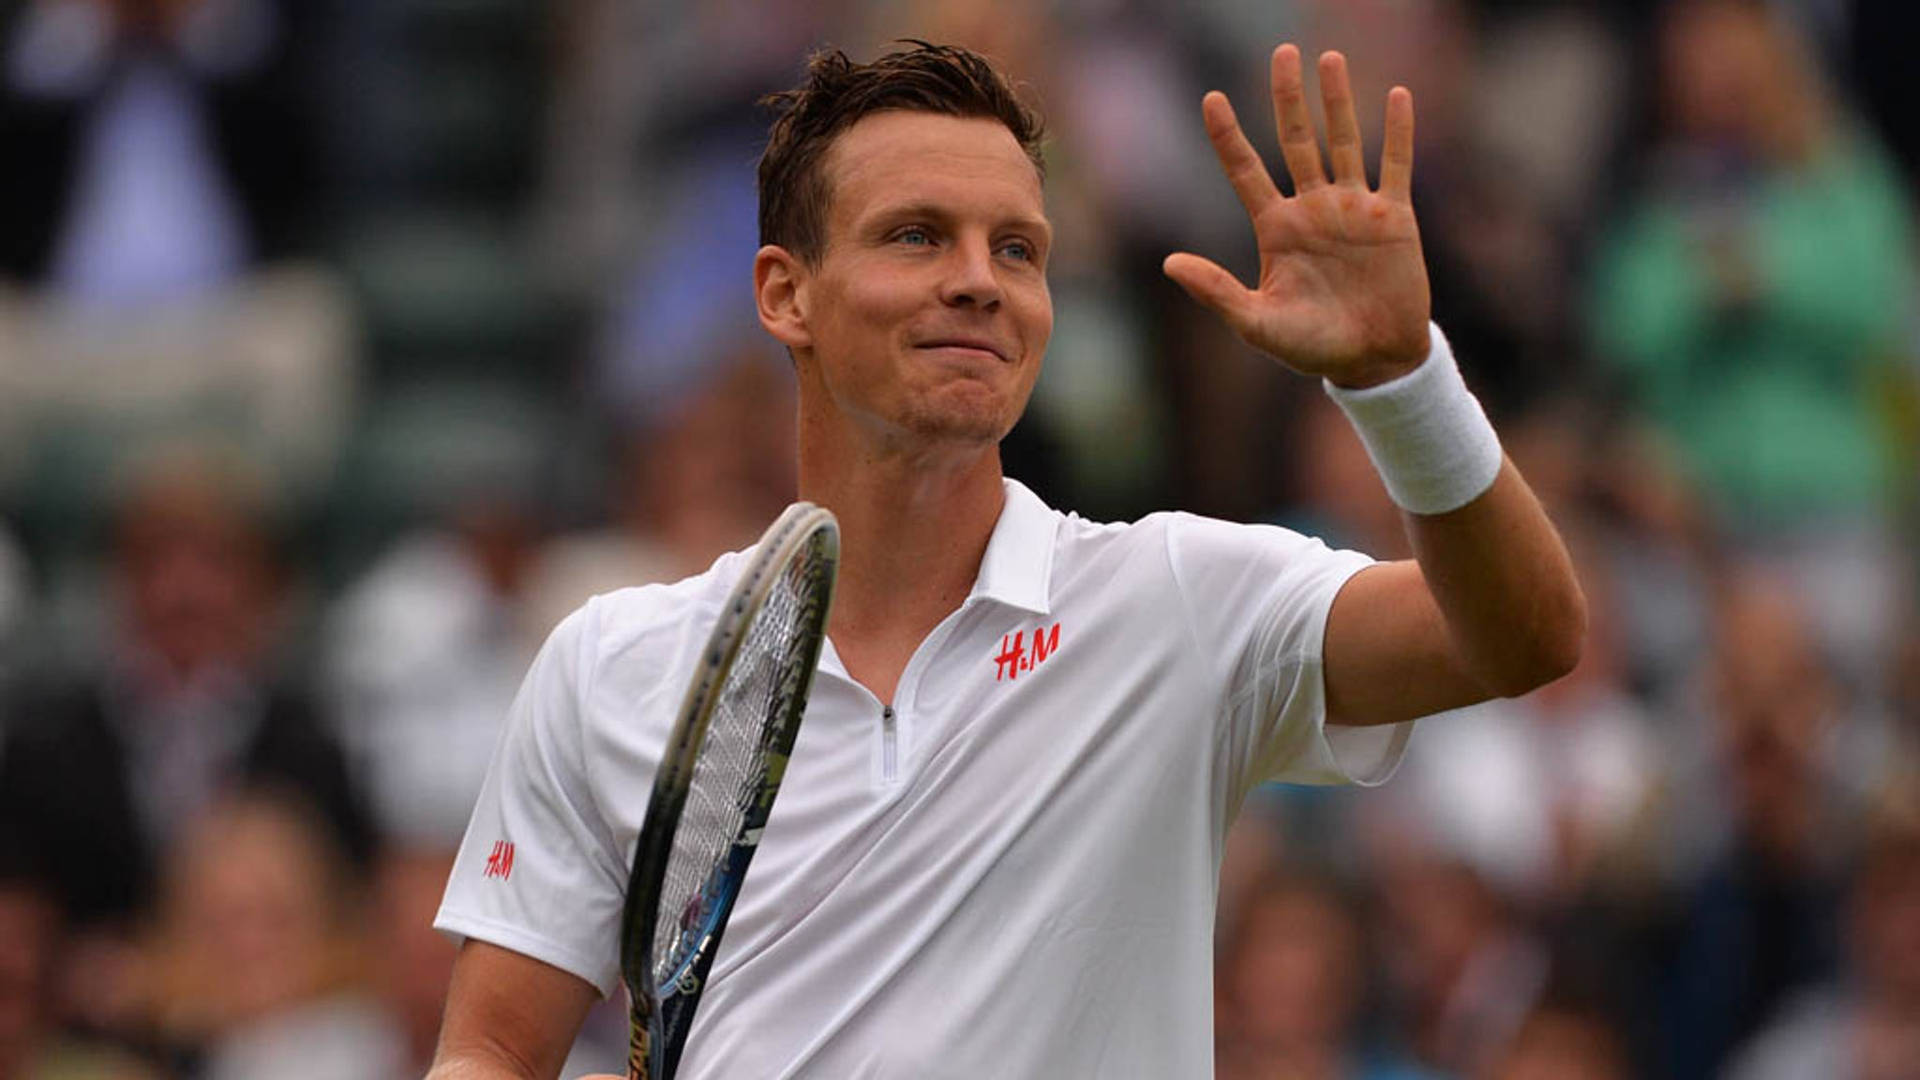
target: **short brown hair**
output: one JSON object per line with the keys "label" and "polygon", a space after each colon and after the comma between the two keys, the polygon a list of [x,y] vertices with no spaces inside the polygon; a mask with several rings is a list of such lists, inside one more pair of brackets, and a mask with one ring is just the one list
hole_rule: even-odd
{"label": "short brown hair", "polygon": [[856,64],[837,48],[818,52],[810,57],[806,76],[800,87],[768,95],[761,102],[777,111],[758,169],[760,241],[786,248],[810,264],[824,252],[826,216],[831,193],[823,162],[833,139],[863,117],[882,111],[919,111],[957,117],[994,119],[1007,126],[1035,166],[1045,173],[1039,146],[1044,133],[1040,115],[1022,102],[1007,79],[982,56],[964,48],[910,40],[907,48],[893,51],[867,64]]}

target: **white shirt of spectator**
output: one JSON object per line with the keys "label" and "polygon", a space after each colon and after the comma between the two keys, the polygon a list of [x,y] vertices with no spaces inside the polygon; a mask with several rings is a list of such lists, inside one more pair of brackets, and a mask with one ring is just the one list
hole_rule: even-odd
{"label": "white shirt of spectator", "polygon": [[[1212,1074],[1212,910],[1224,835],[1248,788],[1266,778],[1313,783],[1383,781],[1398,761],[1411,727],[1326,728],[1321,659],[1325,620],[1336,591],[1369,559],[1277,527],[1236,525],[1183,514],[1155,514],[1134,525],[1098,525],[1053,510],[1012,481],[970,597],[920,644],[901,676],[890,715],[826,647],[789,770],[701,1001],[681,1072],[684,1077],[1192,1077]],[[511,713],[435,925],[494,943],[573,972],[609,994],[616,986],[621,899],[655,768],[697,652],[744,560],[735,553],[694,579],[599,596],[561,623],[535,662]]]}

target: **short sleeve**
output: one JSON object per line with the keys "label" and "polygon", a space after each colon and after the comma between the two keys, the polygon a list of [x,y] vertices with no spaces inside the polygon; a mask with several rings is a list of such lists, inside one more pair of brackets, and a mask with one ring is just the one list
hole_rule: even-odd
{"label": "short sleeve", "polygon": [[551,964],[594,984],[603,995],[611,993],[618,979],[618,937],[626,877],[617,847],[592,794],[586,764],[583,707],[593,669],[595,610],[592,603],[561,622],[536,657],[515,699],[484,782],[434,926],[449,934],[480,939]]}
{"label": "short sleeve", "polygon": [[1168,555],[1196,648],[1217,667],[1214,674],[1224,685],[1221,734],[1239,789],[1268,779],[1311,784],[1380,784],[1390,775],[1404,751],[1412,723],[1366,728],[1327,725],[1322,659],[1327,617],[1337,593],[1353,575],[1374,562],[1361,552],[1330,549],[1318,539],[1274,526],[1236,524],[1189,515],[1171,515],[1167,532]]}

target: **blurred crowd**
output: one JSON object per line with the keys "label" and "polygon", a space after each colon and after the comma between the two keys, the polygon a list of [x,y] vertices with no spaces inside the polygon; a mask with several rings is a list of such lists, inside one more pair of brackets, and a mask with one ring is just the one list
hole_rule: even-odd
{"label": "blurred crowd", "polygon": [[[1221,880],[1215,1015],[1221,1080],[1920,1078],[1920,287],[1914,218],[1920,127],[1903,94],[1914,23],[1898,0],[900,0],[15,0],[0,13],[0,1079],[412,1077],[429,1061],[454,948],[428,925],[501,721],[531,654],[557,619],[594,592],[685,575],[754,538],[793,494],[791,375],[752,312],[758,96],[795,82],[809,49],[835,44],[864,59],[902,36],[969,44],[1002,62],[1046,116],[1056,331],[1032,409],[1005,446],[1007,470],[1057,505],[1112,519],[1166,507],[1287,524],[1385,559],[1406,556],[1406,538],[1356,439],[1317,387],[1250,353],[1158,272],[1167,251],[1194,250],[1250,274],[1249,230],[1200,130],[1198,98],[1215,87],[1262,116],[1267,49],[1282,39],[1348,52],[1362,103],[1410,85],[1419,116],[1415,195],[1440,324],[1577,559],[1593,618],[1580,669],[1540,692],[1421,722],[1400,775],[1379,790],[1260,788],[1228,841]],[[567,1072],[621,1069],[625,1025],[617,1001],[592,1016]]]}

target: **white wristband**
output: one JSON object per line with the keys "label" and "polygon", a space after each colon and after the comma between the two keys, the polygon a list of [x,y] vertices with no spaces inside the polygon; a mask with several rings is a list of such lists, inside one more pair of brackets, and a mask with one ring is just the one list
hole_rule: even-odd
{"label": "white wristband", "polygon": [[1325,390],[1349,417],[1394,502],[1412,513],[1430,515],[1454,511],[1490,489],[1504,461],[1498,438],[1481,405],[1465,385],[1444,334],[1430,322],[1430,352],[1424,361],[1410,373],[1376,386],[1346,390],[1326,381]]}

